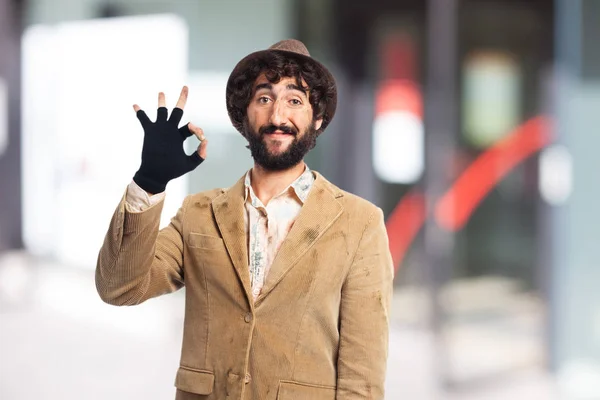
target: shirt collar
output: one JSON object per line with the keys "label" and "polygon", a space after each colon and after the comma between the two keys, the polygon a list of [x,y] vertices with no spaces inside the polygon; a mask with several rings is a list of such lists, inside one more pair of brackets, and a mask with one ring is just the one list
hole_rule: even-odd
{"label": "shirt collar", "polygon": [[294,190],[296,194],[303,203],[305,203],[311,188],[314,182],[314,177],[311,171],[307,165],[305,170],[301,176],[299,177],[290,185]]}
{"label": "shirt collar", "polygon": [[[314,177],[310,168],[306,165],[304,172],[282,192],[278,196],[292,188],[299,199],[303,203],[305,203],[311,188],[312,188],[314,181]],[[246,188],[245,193],[245,201],[247,201],[250,195],[253,204],[258,200],[255,195],[251,185],[251,169],[246,174],[244,183]]]}

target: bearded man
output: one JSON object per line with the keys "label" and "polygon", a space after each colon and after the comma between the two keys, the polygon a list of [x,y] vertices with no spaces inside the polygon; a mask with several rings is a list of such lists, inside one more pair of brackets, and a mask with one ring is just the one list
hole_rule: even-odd
{"label": "bearded man", "polygon": [[[305,46],[297,40],[286,40],[242,58],[231,74],[226,87],[226,105],[233,126],[246,138],[255,166],[229,189],[216,189],[187,196],[170,225],[158,231],[167,182],[196,168],[206,158],[207,142],[202,129],[190,123],[178,129],[189,90],[184,87],[176,107],[168,118],[164,94],[160,93],[156,122],[151,122],[139,106],[133,105],[145,133],[140,166],[115,212],[99,254],[96,272],[96,287],[102,300],[113,305],[136,305],[154,297],[175,291],[185,286],[185,318],[180,365],[175,378],[176,400],[235,399],[276,400],[383,399],[388,345],[389,309],[392,291],[393,271],[382,209],[333,185],[317,172],[310,170],[303,160],[334,117],[337,101],[336,81],[324,65],[311,58]],[[183,141],[193,133],[201,140],[198,150],[188,157],[183,150]]]}

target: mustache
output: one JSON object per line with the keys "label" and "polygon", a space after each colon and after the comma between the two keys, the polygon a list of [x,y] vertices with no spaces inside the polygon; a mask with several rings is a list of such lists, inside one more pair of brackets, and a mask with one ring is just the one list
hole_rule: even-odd
{"label": "mustache", "polygon": [[276,131],[280,131],[286,134],[290,134],[296,136],[298,134],[297,130],[292,127],[283,125],[279,126],[277,126],[273,124],[262,126],[259,130],[260,135],[268,134],[273,133]]}

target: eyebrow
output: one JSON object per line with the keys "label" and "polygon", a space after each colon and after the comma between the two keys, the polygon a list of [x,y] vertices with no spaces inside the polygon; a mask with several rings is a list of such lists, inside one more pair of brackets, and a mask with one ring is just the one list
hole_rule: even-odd
{"label": "eyebrow", "polygon": [[[294,84],[288,84],[286,87],[287,90],[295,90],[300,92],[306,95],[308,91]],[[260,83],[262,84],[258,84],[255,88],[255,92],[260,91],[258,90],[265,89],[272,90],[273,85],[270,83]]]}

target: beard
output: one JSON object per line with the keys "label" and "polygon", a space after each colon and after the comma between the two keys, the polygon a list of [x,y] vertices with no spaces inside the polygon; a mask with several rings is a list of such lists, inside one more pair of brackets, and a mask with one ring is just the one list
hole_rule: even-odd
{"label": "beard", "polygon": [[[309,151],[315,147],[317,135],[314,120],[302,135],[299,135],[297,130],[292,127],[286,126],[265,125],[256,132],[250,127],[246,118],[244,125],[245,136],[249,143],[248,147],[256,164],[269,171],[282,171],[298,165]],[[265,141],[265,136],[276,131],[280,131],[286,134],[292,135],[295,137],[286,150],[278,154],[274,154],[270,152]]]}

